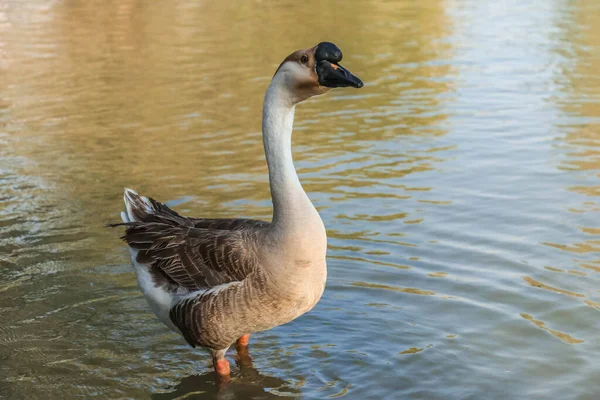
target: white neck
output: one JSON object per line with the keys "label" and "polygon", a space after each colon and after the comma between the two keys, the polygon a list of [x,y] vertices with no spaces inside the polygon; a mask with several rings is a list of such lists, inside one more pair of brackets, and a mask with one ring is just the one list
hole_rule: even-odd
{"label": "white neck", "polygon": [[324,232],[322,222],[317,212],[302,187],[293,164],[291,145],[291,140],[295,108],[289,92],[286,87],[283,79],[275,76],[265,95],[262,126],[264,147],[269,173],[270,186],[273,203],[273,214],[272,227],[282,234],[294,236],[318,228]]}

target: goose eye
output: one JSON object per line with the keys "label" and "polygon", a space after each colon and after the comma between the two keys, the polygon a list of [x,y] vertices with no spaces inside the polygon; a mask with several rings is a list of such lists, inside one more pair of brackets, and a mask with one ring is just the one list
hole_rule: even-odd
{"label": "goose eye", "polygon": [[306,64],[308,61],[308,57],[307,55],[303,55],[301,58],[301,63]]}

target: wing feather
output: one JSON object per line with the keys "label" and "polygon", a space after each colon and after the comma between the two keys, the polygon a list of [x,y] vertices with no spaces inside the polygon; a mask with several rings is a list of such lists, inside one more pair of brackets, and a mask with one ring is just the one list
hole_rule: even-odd
{"label": "wing feather", "polygon": [[267,222],[247,219],[199,219],[183,217],[165,205],[153,199],[140,196],[131,190],[127,195],[130,210],[135,220],[111,226],[123,225],[127,228],[122,238],[131,247],[138,250],[136,262],[150,265],[152,270],[159,271],[168,278],[169,282],[190,290],[208,289],[222,284],[244,280],[259,264],[255,250],[255,243],[261,231],[269,225]]}

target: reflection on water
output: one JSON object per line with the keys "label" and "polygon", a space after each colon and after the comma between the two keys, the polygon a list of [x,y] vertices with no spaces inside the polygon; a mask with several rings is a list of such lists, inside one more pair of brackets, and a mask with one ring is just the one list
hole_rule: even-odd
{"label": "reflection on water", "polygon": [[[600,115],[600,10],[594,2],[458,2],[449,0],[316,2],[143,2],[132,0],[46,2],[27,0],[0,4],[0,304],[0,393],[10,398],[86,397],[121,398],[398,398],[585,398],[600,390],[597,374],[600,249],[599,225]],[[103,224],[117,220],[124,185],[164,201],[190,215],[270,217],[270,200],[260,132],[261,99],[275,68],[286,54],[326,39],[338,43],[345,53],[344,62],[367,83],[360,92],[339,90],[301,105],[296,114],[294,156],[301,180],[324,219],[329,235],[329,279],[326,294],[315,310],[295,322],[252,337],[253,366],[234,365],[232,381],[223,388],[215,380],[206,351],[193,350],[154,319],[138,291],[125,248]]]}
{"label": "reflection on water", "polygon": [[183,398],[188,399],[192,398],[243,399],[251,398],[264,399],[294,399],[299,397],[299,390],[288,387],[286,382],[282,379],[263,375],[255,369],[248,357],[244,360],[237,360],[236,365],[240,372],[232,376],[231,380],[225,381],[215,375],[214,370],[202,375],[192,375],[181,379],[179,383],[171,391],[163,393],[156,393],[151,396],[153,400],[163,400]]}
{"label": "reflection on water", "polygon": [[574,344],[583,343],[583,340],[576,339],[572,337],[568,334],[551,329],[547,328],[544,322],[536,320],[531,316],[522,312],[521,316],[525,319],[530,321],[538,327],[547,331],[553,335],[566,342],[570,344]]}

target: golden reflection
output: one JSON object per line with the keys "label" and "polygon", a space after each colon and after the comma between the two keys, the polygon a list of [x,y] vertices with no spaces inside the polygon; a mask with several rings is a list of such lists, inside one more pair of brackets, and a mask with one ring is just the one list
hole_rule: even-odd
{"label": "golden reflection", "polygon": [[343,251],[358,252],[362,250],[362,247],[357,246],[345,245],[344,246],[328,244],[328,249],[333,250],[339,251]]}
{"label": "golden reflection", "polygon": [[600,196],[600,186],[574,186],[570,188],[570,189],[575,192],[589,196]]}
{"label": "golden reflection", "polygon": [[[598,85],[590,85],[590,79],[595,76],[600,68],[600,59],[589,55],[600,47],[600,12],[588,12],[582,1],[577,1],[569,8],[573,22],[560,25],[564,32],[564,40],[570,43],[571,55],[568,59],[569,64],[562,68],[562,93],[554,98],[557,104],[568,116],[566,123],[561,124],[561,130],[565,132],[564,139],[567,157],[562,160],[561,169],[577,174],[577,183],[567,188],[572,192],[588,197],[588,201],[582,202],[581,206],[567,208],[573,213],[590,215],[588,225],[579,227],[585,234],[599,236],[600,230],[592,223],[594,214],[599,210],[597,199],[600,195],[600,186],[598,182],[600,167],[600,138],[597,119],[600,114],[600,107]],[[590,255],[600,251],[600,240],[587,239],[578,243],[566,244],[544,243],[571,253]],[[591,263],[597,262],[589,260],[578,261],[581,267],[597,271]]]}
{"label": "golden reflection", "polygon": [[415,354],[424,351],[424,348],[420,348],[412,347],[399,353],[400,354],[402,355],[407,354]]}
{"label": "golden reflection", "polygon": [[[365,231],[349,232],[343,232],[335,230],[327,230],[327,236],[332,238],[350,240],[359,240],[365,242],[378,243],[382,243],[401,246],[406,247],[417,247],[417,245],[412,243],[395,241],[375,239],[367,236],[371,233]],[[405,236],[403,235],[387,235],[390,236]]]}
{"label": "golden reflection", "polygon": [[369,283],[361,282],[354,282],[351,286],[368,288],[389,290],[404,293],[414,294],[421,295],[435,295],[435,292],[423,290],[415,288],[403,288],[386,285]]}
{"label": "golden reflection", "polygon": [[398,219],[402,219],[406,217],[408,213],[394,213],[396,214],[384,215],[376,215],[360,214],[356,214],[352,217],[341,214],[336,217],[342,219],[357,220],[372,221],[376,222],[377,221],[390,221]]}
{"label": "golden reflection", "polygon": [[590,306],[600,311],[600,303],[589,300],[584,300],[585,303]]}
{"label": "golden reflection", "polygon": [[544,268],[550,271],[557,272],[562,272],[560,273],[564,272],[564,270],[557,268],[556,268],[549,266],[544,266]]}
{"label": "golden reflection", "polygon": [[366,306],[371,307],[387,307],[390,305],[386,303],[367,303]]}
{"label": "golden reflection", "polygon": [[[179,399],[211,396],[211,398],[223,399],[230,398],[250,398],[273,399],[293,399],[297,398],[297,389],[291,389],[290,384],[279,377],[268,376],[261,373],[250,363],[242,362],[238,359],[236,362],[239,372],[235,373],[232,380],[226,383],[220,382],[218,377],[212,372],[205,374],[188,376],[182,379],[171,391],[162,393],[155,393],[151,395],[151,399],[158,400]],[[275,388],[279,393],[272,393]]]}
{"label": "golden reflection", "polygon": [[594,263],[599,264],[598,266],[592,264],[593,262],[592,263],[580,262],[580,266],[581,266],[584,268],[600,273],[600,265],[600,261],[597,261]]}
{"label": "golden reflection", "polygon": [[375,265],[388,266],[401,269],[409,269],[412,267],[405,265],[401,265],[399,264],[380,261],[363,258],[362,257],[342,256],[331,255],[327,257],[331,259],[336,259],[353,261],[357,261],[361,263],[371,264]]}
{"label": "golden reflection", "polygon": [[364,254],[371,255],[390,255],[391,253],[387,251],[377,250],[371,250],[369,251],[365,251]]}
{"label": "golden reflection", "polygon": [[347,394],[348,394],[349,389],[353,386],[349,383],[340,391],[338,393],[328,396],[328,398],[337,398],[345,396]]}
{"label": "golden reflection", "polygon": [[[319,172],[323,175],[303,180],[308,191],[339,193],[350,197],[375,197],[339,188],[361,185],[351,174],[380,181],[429,170],[441,159],[430,156],[447,148],[426,148],[427,156],[410,153],[390,155],[390,161],[373,162],[372,156],[358,155],[351,161],[362,167],[341,169],[333,180],[324,176],[326,171],[351,160],[335,158],[364,147],[357,130],[372,142],[400,134],[418,134],[443,134],[445,114],[438,110],[444,100],[439,95],[451,90],[451,80],[437,79],[451,74],[450,64],[428,65],[428,61],[450,57],[451,46],[438,40],[448,36],[451,25],[444,12],[442,0],[431,0],[423,7],[407,3],[389,4],[368,0],[372,13],[357,13],[354,6],[311,1],[284,7],[269,3],[205,3],[182,2],[170,7],[130,0],[109,1],[103,7],[87,2],[58,3],[49,11],[53,16],[39,22],[34,36],[27,36],[27,26],[17,20],[12,30],[30,41],[51,37],[55,47],[41,49],[40,57],[34,58],[9,46],[8,74],[14,78],[7,96],[13,105],[9,110],[11,121],[21,121],[28,129],[17,134],[35,135],[39,140],[15,142],[16,152],[37,161],[29,173],[43,175],[82,204],[82,210],[97,218],[96,209],[114,208],[123,186],[132,186],[163,200],[198,194],[201,202],[191,199],[191,211],[222,216],[232,208],[227,203],[241,199],[258,203],[269,199],[260,131],[261,100],[275,67],[291,49],[302,48],[327,38],[341,45],[353,69],[371,83],[362,95],[340,92],[311,102],[298,108],[295,147],[311,151],[295,151],[296,161],[329,158],[327,165],[307,167],[306,173]],[[378,13],[387,13],[390,21],[376,29],[368,28]],[[423,22],[395,25],[407,11]],[[329,15],[343,15],[344,22],[331,31]],[[252,211],[257,217],[269,217],[268,207],[256,205]],[[257,12],[267,17],[269,23],[254,24]],[[337,141],[340,134],[354,136],[344,141],[343,152]],[[290,34],[289,17],[304,23],[294,25],[294,34]],[[357,112],[355,119],[338,118],[344,112]],[[222,32],[234,19],[236,30]],[[408,198],[397,194],[382,193],[382,197]],[[427,91],[427,95],[415,99],[414,91]],[[70,154],[59,161],[55,154]]]}
{"label": "golden reflection", "polygon": [[568,334],[551,329],[547,327],[544,322],[534,319],[530,314],[520,313],[521,317],[532,322],[536,326],[550,333],[554,336],[570,344],[577,344],[585,342],[579,339],[574,338]]}
{"label": "golden reflection", "polygon": [[428,276],[433,277],[440,278],[444,278],[448,276],[448,273],[444,272],[431,272],[433,273],[429,273]]}
{"label": "golden reflection", "polygon": [[[566,34],[569,40],[573,43],[572,50],[574,54],[571,58],[573,64],[563,70],[566,81],[565,90],[567,95],[565,99],[559,98],[556,102],[572,116],[580,117],[579,122],[568,126],[567,134],[565,138],[571,150],[565,168],[570,170],[587,171],[600,171],[600,139],[596,124],[583,122],[587,119],[597,118],[600,113],[600,102],[592,101],[598,97],[597,86],[590,85],[590,77],[595,77],[600,67],[600,60],[596,57],[590,57],[589,52],[600,47],[600,14],[596,12],[588,12],[586,7],[573,7],[571,10],[573,14],[574,23],[565,24]],[[592,196],[599,196],[599,185],[593,186],[574,186],[572,190],[578,190],[585,194]]]}
{"label": "golden reflection", "polygon": [[530,277],[527,276],[523,278],[525,282],[534,287],[535,287],[567,295],[573,297],[585,297],[585,295],[578,293],[565,290],[557,288],[547,285],[535,280]]}
{"label": "golden reflection", "polygon": [[579,254],[592,253],[600,252],[600,240],[591,240],[583,243],[576,243],[572,245],[568,245],[546,242],[541,243],[543,244],[560,249],[566,251]]}
{"label": "golden reflection", "polygon": [[581,230],[585,233],[591,234],[594,235],[600,235],[600,228],[592,228],[580,227]]}
{"label": "golden reflection", "polygon": [[433,200],[419,199],[418,202],[423,203],[433,204],[438,205],[448,205],[453,203],[450,201],[441,201]]}
{"label": "golden reflection", "polygon": [[[293,155],[306,191],[324,194],[323,207],[334,201],[388,200],[396,203],[415,198],[431,189],[406,183],[400,179],[438,168],[451,146],[442,146],[437,139],[448,131],[446,104],[452,100],[452,43],[447,40],[453,28],[443,0],[392,3],[370,0],[363,2],[209,2],[183,1],[168,3],[127,0],[46,2],[38,0],[0,4],[0,45],[3,91],[0,101],[1,155],[11,155],[10,174],[19,178],[7,193],[31,224],[18,237],[49,249],[27,248],[19,262],[24,278],[11,279],[0,288],[6,299],[23,298],[39,291],[59,303],[58,307],[45,300],[27,306],[29,320],[47,324],[54,318],[37,318],[51,308],[53,317],[66,317],[89,307],[94,313],[91,324],[101,315],[118,315],[135,285],[120,242],[103,225],[118,218],[123,187],[127,186],[177,206],[177,210],[190,215],[223,217],[230,216],[270,217],[270,200],[261,134],[261,109],[264,92],[277,65],[289,52],[329,39],[343,48],[345,64],[368,83],[360,94],[339,90],[297,107]],[[73,364],[90,380],[80,384],[67,379],[53,389],[63,394],[98,389],[93,385],[119,386],[120,396],[139,398],[164,382],[158,369],[137,377],[129,389],[116,371],[79,357]],[[369,256],[355,260],[369,265],[406,269],[410,266],[369,259],[394,257],[370,244],[416,247],[414,243],[375,240],[371,224],[396,221],[409,216],[395,208],[390,211],[361,210],[369,223],[359,231],[331,230],[331,237],[355,244],[336,248],[344,252],[368,250]],[[216,395],[213,375],[184,377],[171,394],[154,394],[158,398]],[[225,395],[273,397],[264,389],[285,384],[276,378],[256,376],[258,382],[237,379]],[[60,271],[60,290],[37,272]],[[75,328],[68,339],[87,347],[90,330],[83,338]],[[81,253],[64,254],[59,238],[70,251],[77,241]],[[127,348],[127,365],[135,365],[136,353]],[[424,290],[393,288],[410,294],[434,294]],[[70,228],[74,234],[60,236],[54,226]],[[364,221],[346,209],[337,211],[356,221]],[[115,358],[114,353],[93,352],[94,357]],[[301,387],[308,378],[301,374],[294,379]],[[150,330],[153,321],[149,315],[142,325]],[[168,376],[181,374],[182,369],[173,369]]]}

